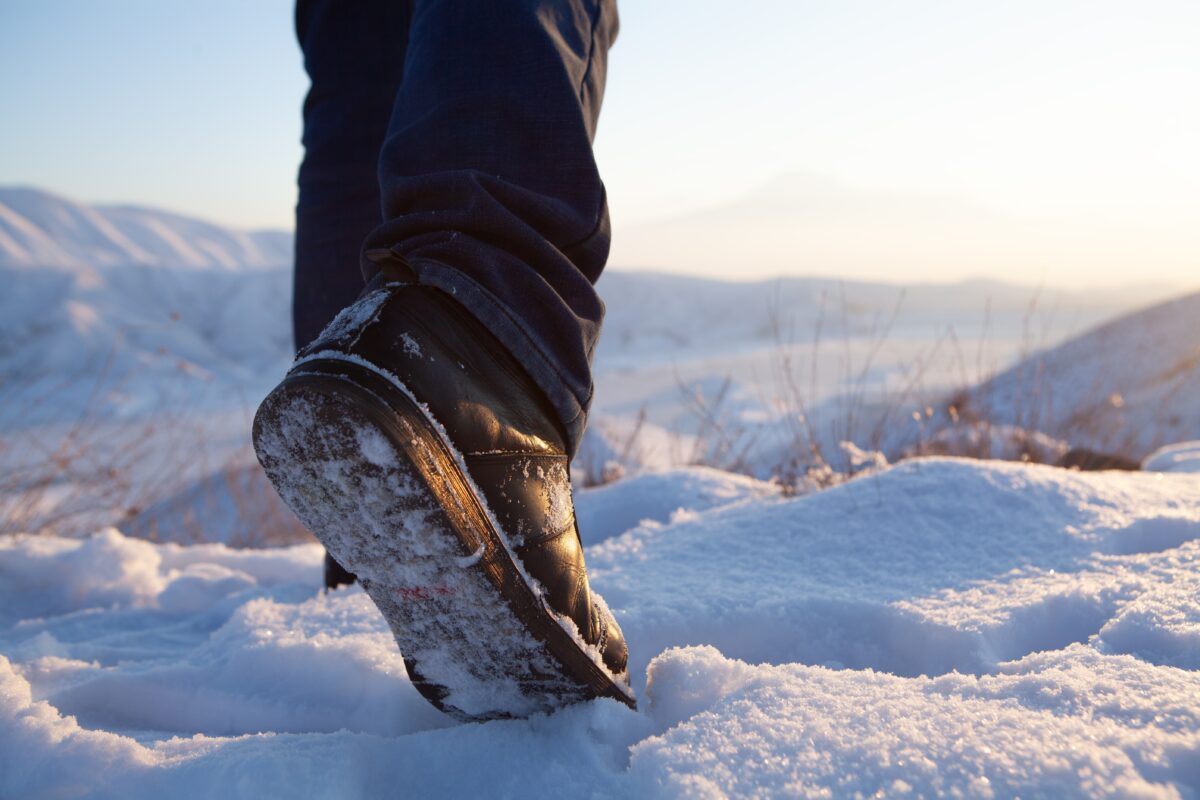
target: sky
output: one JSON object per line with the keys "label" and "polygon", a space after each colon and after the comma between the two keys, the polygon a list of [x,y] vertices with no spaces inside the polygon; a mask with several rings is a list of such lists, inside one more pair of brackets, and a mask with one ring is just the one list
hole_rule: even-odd
{"label": "sky", "polygon": [[[596,147],[615,223],[612,264],[746,279],[778,274],[816,274],[901,282],[987,278],[1070,286],[1156,282],[1200,286],[1200,3],[1080,1],[944,2],[625,0]],[[87,201],[119,201],[166,208],[241,227],[290,227],[299,159],[300,107],[306,85],[287,2],[211,0],[0,0],[0,184],[31,184]]]}

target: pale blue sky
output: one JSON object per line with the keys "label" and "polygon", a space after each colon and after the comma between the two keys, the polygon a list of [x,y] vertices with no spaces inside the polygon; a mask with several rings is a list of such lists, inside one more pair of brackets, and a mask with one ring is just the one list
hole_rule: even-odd
{"label": "pale blue sky", "polygon": [[[1058,283],[1200,282],[1200,4],[1190,0],[945,2],[625,0],[597,147],[615,218],[614,263],[747,277],[784,272],[817,272],[871,278],[948,280],[974,275]],[[30,183],[85,200],[122,201],[162,207],[245,227],[290,227],[304,77],[292,35],[290,3],[279,0],[0,0],[0,183]]]}
{"label": "pale blue sky", "polygon": [[291,227],[295,171],[299,158],[300,106],[307,83],[292,32],[290,3],[273,0],[0,0],[0,107],[5,109],[0,135],[0,183],[30,183],[84,200],[126,201],[177,210],[240,226]]}

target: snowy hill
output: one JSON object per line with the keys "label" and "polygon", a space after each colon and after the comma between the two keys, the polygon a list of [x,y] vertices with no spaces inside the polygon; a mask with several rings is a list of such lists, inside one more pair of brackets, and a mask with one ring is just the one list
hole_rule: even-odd
{"label": "snowy hill", "polygon": [[[935,459],[914,461],[819,494],[787,500],[758,493],[709,471],[695,477],[696,496],[726,499],[632,526],[587,548],[594,586],[607,597],[629,638],[639,711],[602,700],[528,720],[459,725],[433,711],[410,686],[386,625],[360,589],[318,592],[319,547],[239,551],[216,545],[155,545],[106,530],[89,539],[0,537],[0,797],[370,797],[394,795],[527,797],[914,796],[1194,797],[1200,792],[1200,477],[1191,474],[1082,474],[1038,466]],[[653,489],[634,480],[605,487],[604,506],[655,516]]]}
{"label": "snowy hill", "polygon": [[960,417],[1043,432],[1075,446],[1142,459],[1156,448],[1174,442],[1200,438],[1200,325],[1200,292],[1133,312],[1050,349],[1036,353],[951,401]]}
{"label": "snowy hill", "polygon": [[[22,528],[50,519],[79,533],[117,522],[140,532],[186,541],[202,534],[245,543],[265,541],[251,530],[259,519],[278,519],[279,508],[246,509],[262,480],[244,446],[251,411],[290,360],[290,240],[286,234],[246,234],[161,212],[89,206],[30,189],[0,189],[0,416],[0,475],[26,476],[0,482],[0,528],[15,493],[31,479],[44,489],[37,503],[22,500]],[[597,388],[592,425],[580,464],[596,478],[612,463],[624,462],[628,471],[703,462],[769,477],[798,450],[792,425],[800,402],[824,450],[836,456],[843,438],[874,446],[871,424],[904,441],[914,432],[908,413],[1006,366],[1033,347],[1042,348],[1161,293],[1161,289],[1065,292],[989,283],[899,286],[800,277],[744,283],[611,270],[599,282],[609,310],[596,361]],[[117,479],[94,480],[98,464]],[[208,530],[188,521],[200,517],[213,522]]]}
{"label": "snowy hill", "polygon": [[[248,412],[262,395],[270,378],[282,374],[292,354],[289,319],[291,236],[285,233],[245,233],[162,212],[129,208],[91,207],[36,190],[0,188],[0,394],[0,530],[49,524],[68,532],[141,516],[143,507],[157,508],[194,481],[219,480],[233,462],[245,465]],[[194,520],[196,507],[180,512]]]}
{"label": "snowy hill", "polygon": [[[164,387],[184,381],[222,383],[224,389],[290,354],[288,271],[291,260],[291,235],[283,232],[240,232],[166,212],[126,207],[87,206],[35,189],[0,188],[0,277],[6,289],[0,296],[0,380],[23,391],[46,377],[58,387],[52,402],[40,402],[33,420],[77,416],[80,411],[70,400],[100,381],[121,391],[102,391],[92,414],[123,417],[164,402]],[[81,392],[62,385],[63,381],[87,387]]]}
{"label": "snowy hill", "polygon": [[139,265],[190,269],[243,270],[287,266],[292,262],[291,235],[280,231],[241,232],[167,212],[121,206],[88,206],[33,188],[0,187],[0,268],[58,267],[63,268],[89,268],[119,265]]}

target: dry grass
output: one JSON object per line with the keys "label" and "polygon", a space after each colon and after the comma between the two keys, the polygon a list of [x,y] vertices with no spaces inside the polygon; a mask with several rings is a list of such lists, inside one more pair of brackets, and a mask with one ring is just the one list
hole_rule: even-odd
{"label": "dry grass", "polygon": [[583,443],[571,466],[573,477],[580,486],[585,488],[605,485],[614,482],[625,476],[627,464],[640,462],[644,456],[645,446],[642,436],[647,416],[646,408],[642,407],[629,430],[622,436],[616,437],[612,452],[598,450],[587,441]]}
{"label": "dry grass", "polygon": [[[990,302],[985,308],[977,347],[969,354],[951,324],[903,368],[896,388],[889,392],[872,387],[869,376],[890,336],[905,297],[901,291],[889,313],[875,317],[865,335],[866,353],[855,360],[848,327],[848,306],[844,292],[834,299],[843,331],[840,341],[828,342],[825,337],[830,301],[824,296],[807,345],[807,361],[798,364],[795,327],[784,325],[778,304],[771,307],[768,321],[774,342],[772,405],[781,412],[769,427],[747,425],[726,408],[732,383],[728,377],[710,398],[679,381],[686,405],[696,425],[697,437],[686,462],[768,478],[778,483],[785,493],[798,494],[832,486],[891,462],[922,456],[936,455],[1070,465],[1067,443],[1074,438],[1101,440],[1111,419],[1102,409],[1083,409],[1047,434],[1041,432],[1053,403],[1054,380],[1041,356],[1049,344],[1054,312],[1042,309],[1040,291],[1034,294],[1023,312],[1017,358],[1018,401],[1013,420],[999,426],[987,415],[989,382],[999,366],[985,359],[992,322]],[[811,411],[819,396],[822,350],[840,347],[840,384],[850,388],[825,406],[823,419],[816,420]],[[955,391],[929,385],[930,369],[937,360],[949,360],[957,374]],[[783,440],[778,457],[763,464],[753,447],[768,440]],[[1112,463],[1107,456],[1086,463]]]}
{"label": "dry grass", "polygon": [[130,520],[129,532],[148,539],[186,543],[212,541],[215,527],[219,528],[222,540],[231,547],[250,548],[280,546],[313,541],[311,534],[278,497],[268,478],[247,449],[229,458],[225,465],[206,477],[151,503],[144,512]]}
{"label": "dry grass", "polygon": [[[773,341],[772,396],[760,398],[763,404],[780,412],[770,426],[748,425],[726,409],[732,382],[728,376],[711,398],[679,381],[688,410],[697,424],[696,439],[686,462],[767,478],[777,483],[785,494],[802,494],[832,486],[886,465],[885,440],[893,425],[906,424],[907,410],[922,393],[927,370],[945,342],[937,340],[905,369],[900,390],[882,395],[872,388],[870,378],[901,310],[905,295],[901,290],[887,315],[877,315],[866,330],[866,353],[856,360],[852,344],[849,303],[843,289],[835,298],[841,339],[830,344],[825,333],[831,298],[823,293],[807,346],[807,360],[802,364],[795,358],[799,343],[794,324],[786,324],[777,300],[768,308],[768,329]],[[831,346],[841,349],[839,383],[850,389],[832,398],[835,412],[818,420],[811,411],[823,394],[820,390],[822,354]],[[779,455],[770,463],[763,463],[754,448],[773,443]]]}
{"label": "dry grass", "polygon": [[[112,418],[103,401],[107,395],[120,390],[133,376],[113,378],[106,362],[86,383],[71,375],[54,382],[30,379],[6,380],[0,411],[0,534],[29,533],[80,537],[108,524],[149,539],[190,543],[212,540],[214,520],[219,521],[223,540],[235,547],[255,547],[311,541],[311,536],[278,498],[247,445],[210,464],[209,431],[197,416],[186,411],[186,396],[175,402],[164,400],[162,410],[127,421]],[[81,396],[77,413],[68,421],[28,427],[24,423],[41,407],[82,384],[89,387]]]}
{"label": "dry grass", "polygon": [[[1025,312],[1017,378],[1020,387],[1014,425],[996,426],[988,417],[987,378],[996,370],[984,357],[991,321],[991,307],[986,307],[978,346],[969,354],[952,325],[906,365],[891,391],[881,393],[870,377],[889,338],[905,297],[900,292],[893,307],[872,321],[857,350],[851,347],[848,301],[844,293],[823,298],[801,362],[795,326],[785,325],[777,302],[768,310],[775,355],[772,361],[773,394],[762,403],[780,412],[772,424],[747,424],[731,406],[734,383],[729,376],[708,396],[675,375],[695,434],[676,438],[675,463],[701,465],[775,480],[787,494],[801,494],[831,486],[903,458],[930,454],[1056,463],[1065,456],[1059,444],[1037,433],[1052,402],[1053,382],[1038,354],[1047,344],[1049,322],[1039,323],[1039,295],[1032,298]],[[206,465],[208,431],[186,410],[186,396],[130,423],[111,419],[102,400],[133,377],[113,378],[110,357],[88,384],[77,374],[54,381],[13,375],[0,385],[0,534],[23,532],[83,535],[111,523],[128,533],[163,541],[202,542],[218,537],[236,547],[259,547],[311,541],[311,536],[280,501],[246,444]],[[627,464],[639,464],[645,451],[646,409],[620,434],[608,437],[607,448],[583,448],[572,467],[581,487],[603,485],[623,477]],[[27,428],[23,424],[33,410],[84,384],[76,417],[53,426]],[[820,393],[822,355],[832,347],[841,350],[839,384],[849,388],[826,406],[820,421],[811,414]],[[930,366],[948,357],[955,368],[960,388],[938,403],[927,403]],[[1109,419],[1103,409],[1081,409],[1065,426],[1095,439]],[[828,339],[829,319],[840,323],[841,341]],[[762,463],[762,453],[774,453],[772,463]],[[244,413],[248,432],[250,407]]]}

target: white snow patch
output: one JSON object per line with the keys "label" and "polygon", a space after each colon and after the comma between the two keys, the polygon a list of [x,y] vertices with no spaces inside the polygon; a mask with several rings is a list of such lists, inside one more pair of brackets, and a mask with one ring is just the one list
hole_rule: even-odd
{"label": "white snow patch", "polygon": [[667,651],[650,666],[654,711],[680,723],[665,733],[637,743],[632,750],[630,781],[645,794],[669,796],[975,796],[1105,796],[1174,797],[1182,787],[1170,779],[1194,780],[1200,743],[1194,693],[1200,683],[1194,676],[1158,676],[1156,668],[1127,658],[1098,656],[1081,647],[1014,663],[1004,675],[906,679],[880,673],[843,671],[797,665],[754,667],[727,659],[711,647]]}
{"label": "white snow patch", "polygon": [[641,473],[608,485],[575,491],[575,508],[581,536],[585,544],[593,544],[628,531],[644,521],[666,522],[680,511],[702,511],[738,504],[771,499],[779,495],[779,488],[766,482],[705,467],[686,467],[666,471]]}
{"label": "white snow patch", "polygon": [[379,430],[375,428],[356,428],[355,433],[360,452],[369,463],[382,468],[394,467],[396,463],[394,451],[391,445]]}
{"label": "white snow patch", "polygon": [[409,355],[415,357],[420,357],[422,353],[419,343],[407,332],[401,333],[401,340],[404,352]]}
{"label": "white snow patch", "polygon": [[[657,476],[664,494],[672,482],[710,488],[716,501],[635,526],[587,548],[593,586],[605,595],[632,644],[631,676],[643,699],[638,713],[604,700],[525,720],[458,726],[435,712],[412,690],[386,624],[360,589],[318,593],[321,551],[313,545],[264,552],[149,544],[108,530],[84,541],[29,536],[0,539],[0,796],[148,797],[277,794],[384,794],[400,786],[414,795],[563,796],[871,796],[955,794],[975,796],[1191,796],[1200,791],[1199,528],[1200,480],[1193,475],[1091,474],[1012,464],[929,458],[906,463],[825,492],[792,500],[703,471]],[[647,505],[654,484],[632,478],[597,491],[609,507]]]}
{"label": "white snow patch", "polygon": [[1165,446],[1150,454],[1142,463],[1143,471],[1186,473],[1200,473],[1200,441],[1190,441]]}
{"label": "white snow patch", "polygon": [[337,340],[347,336],[350,332],[360,329],[376,316],[390,293],[385,289],[378,289],[360,298],[353,304],[342,310],[319,335],[318,340]]}

